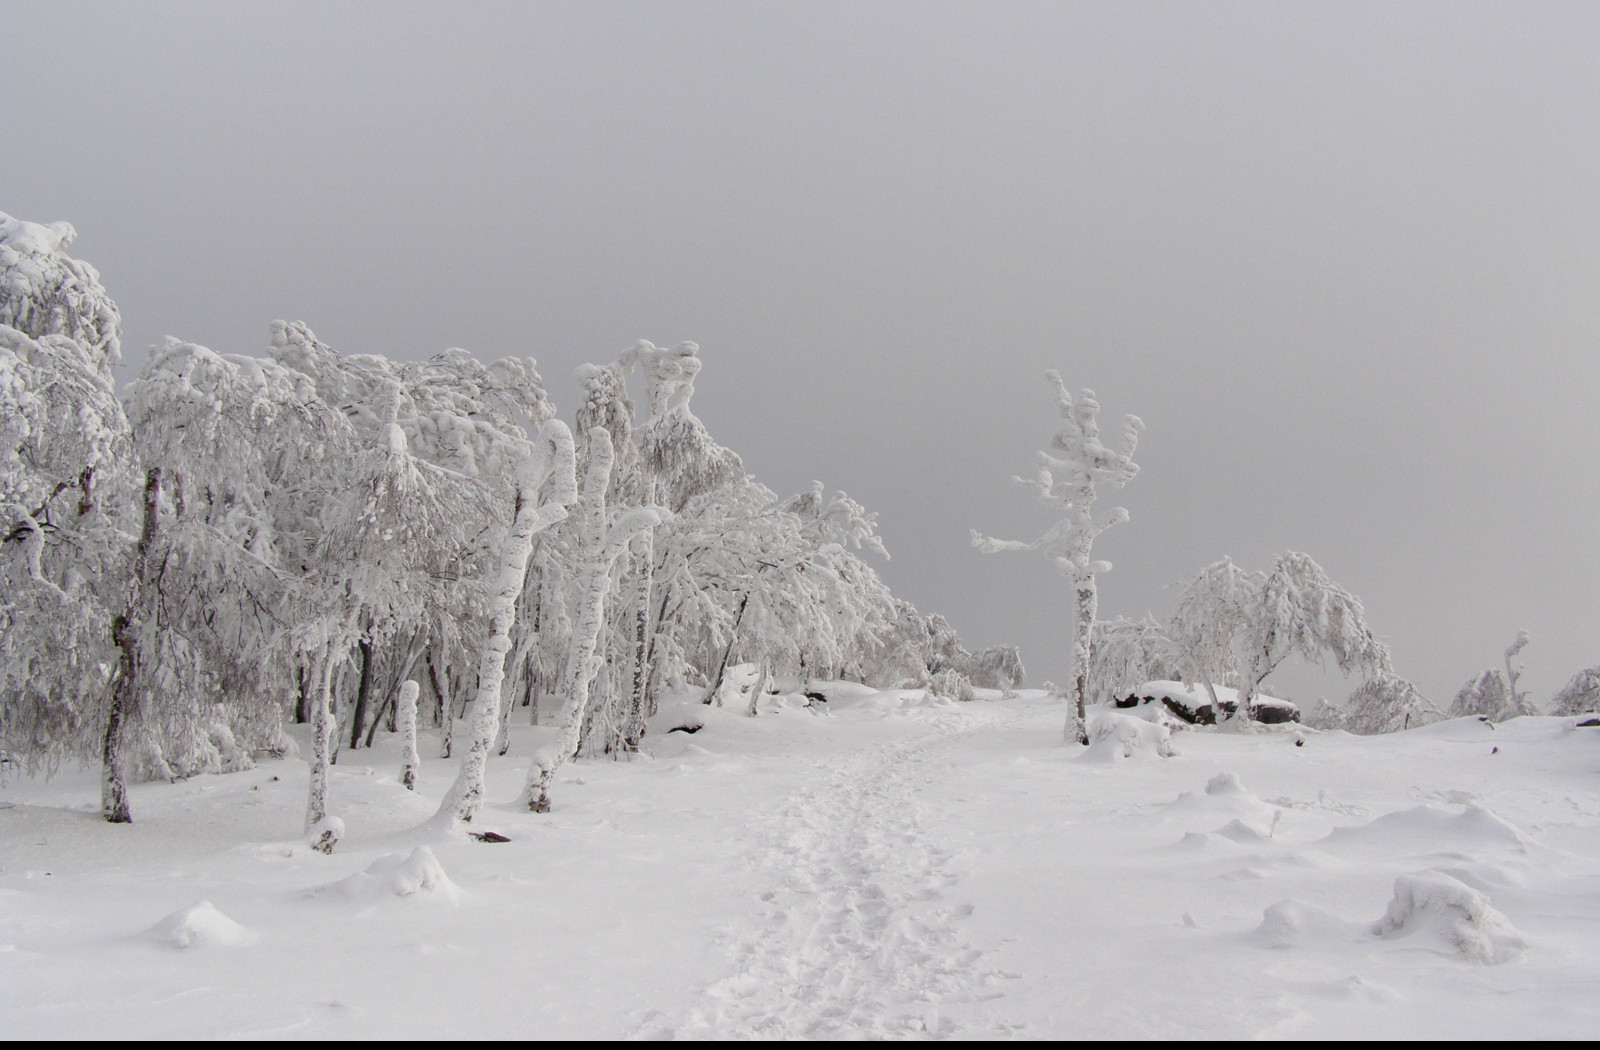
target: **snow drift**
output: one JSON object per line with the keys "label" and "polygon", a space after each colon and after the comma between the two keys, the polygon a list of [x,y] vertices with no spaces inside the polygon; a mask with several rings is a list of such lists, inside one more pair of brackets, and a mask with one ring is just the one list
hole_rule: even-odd
{"label": "snow drift", "polygon": [[395,898],[437,899],[454,902],[462,896],[462,891],[450,879],[429,847],[424,845],[415,848],[409,853],[395,853],[377,859],[363,871],[312,891],[314,896],[337,896],[361,903],[376,903]]}

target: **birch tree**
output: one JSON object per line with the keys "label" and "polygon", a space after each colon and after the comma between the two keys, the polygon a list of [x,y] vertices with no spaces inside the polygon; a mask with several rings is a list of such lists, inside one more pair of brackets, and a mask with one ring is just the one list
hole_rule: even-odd
{"label": "birch tree", "polygon": [[567,517],[569,505],[576,499],[572,436],[565,423],[553,419],[545,423],[533,450],[518,467],[512,526],[502,546],[496,577],[490,593],[489,635],[478,664],[478,687],[471,711],[472,735],[456,781],[442,808],[457,820],[470,823],[481,806],[487,760],[498,731],[506,655],[510,648],[518,600],[525,586],[528,563],[536,535]]}
{"label": "birch tree", "polygon": [[1097,518],[1093,509],[1101,487],[1121,488],[1139,472],[1133,458],[1144,423],[1135,415],[1126,416],[1120,447],[1113,449],[1101,443],[1098,421],[1100,407],[1092,391],[1086,389],[1074,400],[1058,372],[1045,373],[1055,390],[1061,425],[1051,440],[1052,451],[1038,452],[1035,477],[1013,479],[1033,491],[1040,502],[1064,514],[1053,527],[1031,542],[997,540],[972,531],[972,544],[982,552],[1039,551],[1069,580],[1074,592],[1071,644],[1072,669],[1067,696],[1070,707],[1063,738],[1088,745],[1085,711],[1092,643],[1092,629],[1097,613],[1096,575],[1111,570],[1110,562],[1092,559],[1093,543],[1108,527],[1128,521],[1128,512],[1120,506]]}
{"label": "birch tree", "polygon": [[592,683],[604,662],[595,653],[605,616],[605,600],[612,586],[611,571],[638,532],[656,527],[669,516],[661,507],[632,507],[612,516],[608,511],[606,497],[615,458],[609,433],[597,425],[587,433],[587,464],[577,527],[580,531],[583,555],[575,585],[578,604],[564,678],[565,687],[557,740],[539,750],[531,763],[523,797],[532,812],[547,812],[550,807],[549,787],[557,770],[577,752]]}

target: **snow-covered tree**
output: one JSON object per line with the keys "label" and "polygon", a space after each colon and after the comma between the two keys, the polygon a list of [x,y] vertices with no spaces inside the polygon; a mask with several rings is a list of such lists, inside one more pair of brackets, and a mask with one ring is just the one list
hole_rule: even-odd
{"label": "snow-covered tree", "polygon": [[1413,684],[1397,675],[1385,672],[1378,674],[1361,685],[1349,698],[1338,727],[1359,735],[1372,735],[1396,732],[1423,726],[1439,720],[1443,715]]}
{"label": "snow-covered tree", "polygon": [[1504,653],[1505,667],[1487,669],[1474,676],[1458,691],[1447,713],[1449,718],[1470,717],[1485,717],[1495,722],[1525,715],[1537,715],[1538,711],[1526,692],[1520,692],[1515,688],[1522,672],[1522,665],[1513,661],[1530,640],[1527,631],[1519,631],[1518,635]]}
{"label": "snow-covered tree", "polygon": [[1184,585],[1166,632],[1184,668],[1182,676],[1185,680],[1198,680],[1206,687],[1214,713],[1222,710],[1215,691],[1215,684],[1237,686],[1240,664],[1234,642],[1244,631],[1248,618],[1247,611],[1257,602],[1266,578],[1264,574],[1241,569],[1227,557],[1203,568]]}
{"label": "snow-covered tree", "polygon": [[1172,643],[1160,625],[1150,616],[1137,621],[1122,617],[1109,621],[1099,621],[1095,624],[1090,666],[1088,704],[1111,703],[1131,694],[1143,683],[1152,680],[1174,680],[1183,678],[1183,664],[1173,651]]}
{"label": "snow-covered tree", "polygon": [[117,307],[101,284],[96,268],[67,254],[66,250],[76,238],[76,229],[66,221],[44,225],[20,220],[0,212],[0,324],[32,337],[62,336],[76,344],[86,358],[90,372],[108,376],[110,368],[120,362],[121,317]]}
{"label": "snow-covered tree", "polygon": [[1571,716],[1600,711],[1600,665],[1578,672],[1553,698],[1550,713],[1559,716]]}
{"label": "snow-covered tree", "polygon": [[1244,625],[1236,641],[1244,657],[1239,701],[1232,720],[1251,722],[1250,707],[1264,679],[1292,653],[1319,662],[1328,654],[1341,672],[1379,673],[1390,670],[1388,652],[1366,623],[1360,600],[1334,583],[1314,560],[1302,553],[1292,551],[1279,555],[1254,600],[1247,605]]}
{"label": "snow-covered tree", "polygon": [[610,436],[603,427],[593,426],[586,435],[588,451],[578,524],[581,534],[583,558],[575,584],[578,605],[566,667],[564,700],[556,742],[540,749],[531,763],[523,800],[536,813],[550,810],[549,788],[558,769],[576,753],[590,697],[590,686],[604,663],[595,653],[605,618],[605,600],[612,587],[611,570],[638,532],[658,526],[669,515],[660,507],[634,507],[613,515],[608,510],[606,498],[614,457]]}
{"label": "snow-covered tree", "polygon": [[1075,401],[1057,371],[1045,373],[1055,389],[1061,424],[1050,444],[1060,456],[1041,450],[1034,478],[1014,480],[1034,490],[1040,502],[1065,514],[1056,524],[1033,542],[1003,541],[972,533],[972,544],[985,553],[1013,550],[1040,550],[1071,581],[1075,594],[1071,652],[1073,668],[1068,697],[1071,706],[1064,735],[1085,745],[1089,744],[1084,709],[1089,688],[1088,679],[1091,662],[1092,630],[1097,611],[1096,575],[1111,570],[1109,562],[1091,560],[1093,541],[1110,526],[1129,520],[1127,511],[1119,506],[1097,519],[1093,513],[1100,487],[1121,487],[1138,474],[1133,458],[1143,423],[1137,416],[1127,415],[1120,448],[1111,450],[1100,441],[1098,419],[1100,407],[1091,390],[1085,389]]}
{"label": "snow-covered tree", "polygon": [[128,591],[133,539],[123,527],[136,527],[131,498],[135,479],[127,419],[114,393],[111,369],[119,358],[120,317],[92,267],[65,254],[75,234],[70,224],[38,225],[0,214],[0,582],[0,755],[47,774],[66,758],[110,757],[103,791],[107,819],[129,820],[122,775],[121,728],[117,721],[119,643],[134,644],[128,631],[117,632],[134,598]]}
{"label": "snow-covered tree", "polygon": [[[496,578],[491,590],[489,615],[490,631],[479,662],[478,687],[472,710],[472,737],[457,780],[443,807],[458,820],[471,822],[481,804],[487,760],[499,728],[502,684],[519,597],[523,590],[535,536],[566,517],[568,507],[576,498],[572,435],[564,423],[554,419],[545,423],[533,450],[518,468],[512,526],[502,546]],[[549,485],[543,500],[539,495]]]}

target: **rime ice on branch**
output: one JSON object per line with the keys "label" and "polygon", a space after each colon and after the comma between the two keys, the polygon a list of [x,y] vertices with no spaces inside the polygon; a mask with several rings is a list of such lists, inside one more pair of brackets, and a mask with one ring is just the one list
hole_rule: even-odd
{"label": "rime ice on branch", "polygon": [[1093,510],[1101,484],[1118,489],[1138,474],[1133,458],[1144,423],[1136,416],[1127,415],[1120,448],[1113,450],[1100,442],[1097,418],[1101,407],[1087,388],[1075,402],[1057,371],[1045,373],[1054,388],[1062,424],[1051,441],[1051,448],[1062,455],[1039,451],[1037,471],[1032,479],[1013,479],[1034,491],[1042,504],[1065,513],[1055,525],[1033,542],[1003,541],[972,533],[972,544],[984,553],[1017,550],[1040,550],[1072,583],[1075,593],[1071,678],[1068,693],[1070,708],[1064,736],[1088,745],[1084,709],[1091,659],[1092,630],[1097,610],[1096,574],[1112,569],[1108,562],[1091,560],[1092,543],[1109,527],[1128,520],[1127,510],[1118,506],[1097,519]]}

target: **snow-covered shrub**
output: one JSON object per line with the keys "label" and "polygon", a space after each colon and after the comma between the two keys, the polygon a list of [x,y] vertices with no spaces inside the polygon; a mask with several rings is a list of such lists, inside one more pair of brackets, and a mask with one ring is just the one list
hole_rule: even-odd
{"label": "snow-covered shrub", "polygon": [[931,675],[927,687],[934,695],[957,701],[970,701],[974,699],[973,684],[965,674],[952,668]]}
{"label": "snow-covered shrub", "polygon": [[1306,719],[1306,724],[1314,728],[1324,730],[1345,730],[1347,715],[1345,709],[1331,703],[1324,697],[1320,697],[1309,718]]}
{"label": "snow-covered shrub", "polygon": [[1355,734],[1372,735],[1402,731],[1427,725],[1443,717],[1436,707],[1421,694],[1412,683],[1392,673],[1384,672],[1363,683],[1349,698],[1340,724],[1328,728],[1341,728]]}
{"label": "snow-covered shrub", "polygon": [[1501,668],[1490,668],[1474,676],[1458,691],[1447,712],[1447,718],[1484,717],[1496,722],[1524,715],[1537,713],[1527,702],[1525,697],[1514,697],[1509,679]]}
{"label": "snow-covered shrub", "polygon": [[1551,713],[1560,716],[1571,716],[1600,711],[1600,665],[1578,672],[1552,699]]}
{"label": "snow-covered shrub", "polygon": [[1519,631],[1517,637],[1505,652],[1505,670],[1494,668],[1481,672],[1468,681],[1456,695],[1448,711],[1448,717],[1485,717],[1492,721],[1500,721],[1519,716],[1539,714],[1526,692],[1516,690],[1523,668],[1514,659],[1529,642],[1528,631]]}

